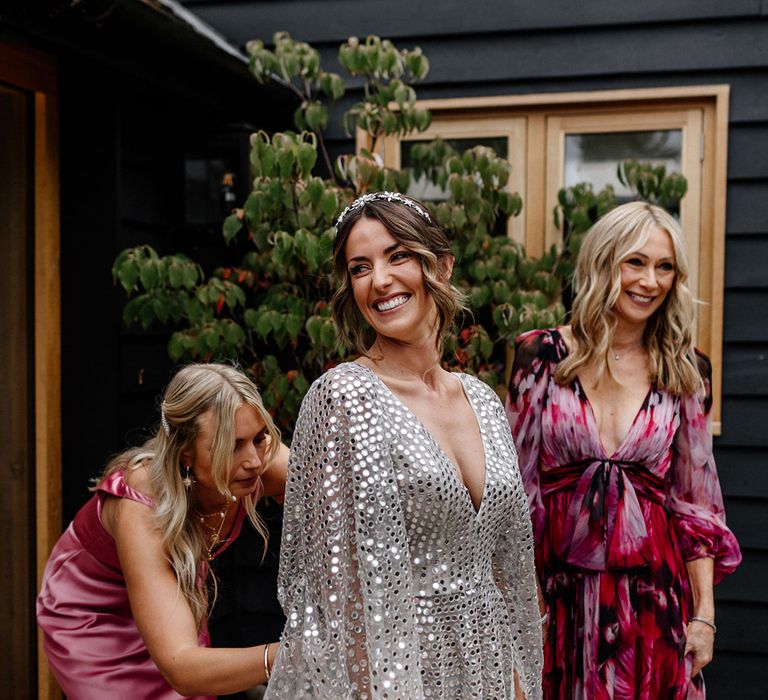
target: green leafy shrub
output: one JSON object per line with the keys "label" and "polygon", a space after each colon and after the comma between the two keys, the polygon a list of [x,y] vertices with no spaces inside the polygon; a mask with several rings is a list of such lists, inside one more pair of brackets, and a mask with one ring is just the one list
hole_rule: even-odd
{"label": "green leafy shrub", "polygon": [[[569,233],[563,256],[554,247],[540,259],[530,259],[520,245],[506,236],[506,219],[521,212],[521,198],[507,189],[511,165],[481,145],[459,153],[440,140],[414,146],[412,167],[398,171],[384,167],[375,153],[381,136],[426,130],[430,122],[430,112],[418,107],[413,84],[426,77],[430,65],[420,49],[400,50],[388,41],[371,36],[362,41],[352,37],[340,47],[339,62],[352,78],[363,79],[362,98],[342,116],[347,132],[360,128],[368,134],[369,150],[342,156],[330,163],[322,134],[330,119],[322,99],[338,100],[346,92],[343,78],[323,70],[317,50],[280,32],[269,50],[259,40],[248,45],[251,70],[258,81],[279,80],[301,99],[294,116],[296,131],[252,134],[250,157],[253,185],[247,200],[224,220],[222,244],[241,243],[247,248],[238,265],[217,268],[207,277],[199,264],[183,255],[161,256],[145,245],[123,251],[114,262],[113,275],[128,295],[123,321],[148,328],[155,323],[174,328],[167,347],[173,361],[236,358],[261,386],[266,405],[288,438],[302,398],[312,380],[348,355],[339,343],[328,303],[334,289],[331,261],[335,218],[356,196],[369,191],[407,191],[412,179],[424,177],[445,191],[445,200],[428,204],[451,240],[456,258],[455,279],[470,298],[472,311],[445,349],[444,366],[474,373],[496,389],[502,384],[507,343],[522,331],[560,324],[566,315],[562,300],[563,279],[579,235],[595,213],[611,206],[610,192],[593,195],[587,185],[561,193],[558,213]],[[656,192],[679,191],[680,184],[624,164],[622,174],[635,188]],[[316,176],[318,158],[322,158],[328,178]]]}

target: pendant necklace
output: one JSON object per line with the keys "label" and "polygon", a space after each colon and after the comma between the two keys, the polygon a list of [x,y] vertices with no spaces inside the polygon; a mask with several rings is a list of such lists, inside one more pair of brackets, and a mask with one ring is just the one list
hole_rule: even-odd
{"label": "pendant necklace", "polygon": [[[634,346],[629,347],[621,352],[626,356],[626,352],[630,352],[642,347],[642,342]],[[615,361],[619,361],[620,357],[619,353],[611,346],[611,352]]]}
{"label": "pendant necklace", "polygon": [[[232,501],[226,501],[218,511],[206,514],[202,514],[196,511],[195,514],[198,518],[202,526],[208,531],[206,549],[206,558],[209,562],[213,557],[213,550],[222,542],[221,535],[226,517],[231,506]],[[218,518],[218,523],[212,525],[207,521],[211,518]]]}

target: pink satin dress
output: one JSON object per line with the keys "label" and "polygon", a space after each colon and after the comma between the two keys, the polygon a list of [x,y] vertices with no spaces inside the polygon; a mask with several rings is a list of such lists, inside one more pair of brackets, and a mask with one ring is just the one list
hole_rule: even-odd
{"label": "pink satin dress", "polygon": [[[115,541],[102,525],[101,514],[106,494],[134,500],[153,508],[151,499],[129,486],[120,470],[112,474],[99,485],[96,493],[82,508],[54,547],[45,568],[41,590],[37,600],[37,620],[44,634],[44,648],[54,675],[69,700],[102,700],[107,697],[126,699],[176,700],[182,697],[166,682],[151,657],[133,618]],[[240,508],[232,534],[214,554],[220,554],[240,533],[245,510]],[[199,636],[200,646],[211,646],[205,625]]]}

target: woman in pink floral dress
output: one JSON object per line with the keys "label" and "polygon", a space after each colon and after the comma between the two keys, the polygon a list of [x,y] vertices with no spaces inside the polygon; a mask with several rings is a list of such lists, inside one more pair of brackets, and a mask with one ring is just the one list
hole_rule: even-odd
{"label": "woman in pink floral dress", "polygon": [[518,340],[507,408],[533,521],[538,572],[549,614],[545,639],[544,696],[547,700],[703,699],[705,686],[700,671],[711,659],[716,625],[712,586],[737,567],[741,557],[737,542],[725,523],[723,503],[712,453],[709,412],[711,407],[710,362],[692,347],[693,301],[686,284],[687,264],[679,224],[661,208],[636,201],[619,207],[602,218],[584,238],[574,279],[576,293],[571,326],[523,334]]}

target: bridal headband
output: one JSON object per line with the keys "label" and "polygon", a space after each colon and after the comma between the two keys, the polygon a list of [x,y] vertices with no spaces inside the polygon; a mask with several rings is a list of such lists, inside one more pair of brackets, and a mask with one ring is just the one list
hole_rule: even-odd
{"label": "bridal headband", "polygon": [[365,194],[358,198],[342,211],[337,220],[335,226],[337,232],[345,217],[351,212],[361,208],[370,202],[385,200],[391,202],[398,202],[413,209],[428,222],[431,222],[431,218],[424,208],[412,200],[396,192],[377,192]]}

